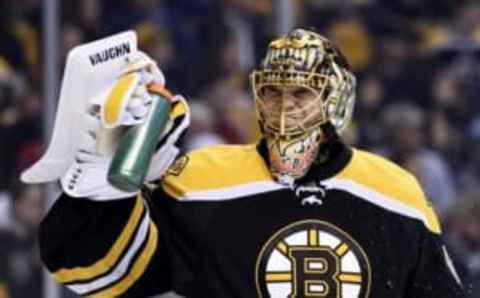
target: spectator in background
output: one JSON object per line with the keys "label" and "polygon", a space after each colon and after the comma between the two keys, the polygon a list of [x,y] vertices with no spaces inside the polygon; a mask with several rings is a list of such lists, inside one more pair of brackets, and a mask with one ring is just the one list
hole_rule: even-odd
{"label": "spectator in background", "polygon": [[143,21],[150,20],[160,11],[168,15],[163,0],[127,0],[125,1],[117,1],[106,4],[106,8],[103,12],[104,20],[104,33],[108,35],[122,31],[132,29],[137,24]]}
{"label": "spectator in background", "polygon": [[9,63],[0,56],[0,140],[5,140],[0,147],[0,191],[4,190],[12,179],[15,167],[16,149],[14,137],[17,133],[15,129],[16,126],[22,118],[21,107],[19,103],[23,91],[25,87],[22,78],[14,70]]}
{"label": "spectator in background", "polygon": [[58,60],[59,65],[63,67],[66,62],[67,56],[69,51],[75,47],[85,42],[84,32],[81,27],[75,24],[70,23],[66,23],[61,29],[60,34],[60,48]]}
{"label": "spectator in background", "polygon": [[11,207],[11,200],[9,195],[6,191],[2,190],[0,192],[0,231],[9,229],[12,227],[11,212],[10,213]]}
{"label": "spectator in background", "polygon": [[381,146],[384,138],[384,128],[377,123],[381,122],[381,117],[383,114],[383,107],[385,104],[385,91],[380,78],[376,73],[366,75],[363,79],[359,80],[358,92],[359,94],[354,118],[361,124],[359,128],[359,144],[356,145],[368,148],[375,148]]}
{"label": "spectator in background", "polygon": [[78,14],[78,24],[80,25],[87,40],[91,40],[99,38],[103,32],[103,28],[102,8],[103,1],[91,0],[84,0],[82,1],[78,1],[79,8],[77,12]]}
{"label": "spectator in background", "polygon": [[374,2],[376,1],[368,0],[361,1],[353,0],[342,1],[330,0],[304,0],[306,1],[301,1],[300,18],[304,25],[320,28],[326,28],[334,22],[341,15],[347,13],[356,13],[366,8],[370,10],[375,7]]}
{"label": "spectator in background", "polygon": [[244,72],[248,72],[255,66],[255,62],[262,52],[266,45],[265,41],[268,37],[265,29],[272,12],[273,4],[271,0],[227,0],[223,2],[223,16],[225,24],[229,27],[232,34],[236,41],[239,54],[239,67]]}
{"label": "spectator in background", "polygon": [[357,74],[361,74],[369,68],[374,58],[374,42],[372,34],[368,30],[366,24],[359,14],[357,14],[352,12],[335,20],[330,26],[328,30],[329,34],[332,38],[332,41],[339,45],[340,49],[345,52],[345,55],[350,62],[351,67]]}
{"label": "spectator in background", "polygon": [[234,143],[245,144],[252,143],[260,139],[261,136],[254,111],[254,106],[250,97],[245,92],[235,94],[229,98],[228,102],[225,102],[223,109],[224,112],[221,117],[224,127],[227,127],[230,131],[230,136],[234,139],[230,142]]}
{"label": "spectator in background", "polygon": [[413,27],[407,20],[390,15],[384,15],[373,20],[371,26],[377,37],[377,58],[379,62],[375,63],[370,71],[378,74],[383,86],[385,98],[390,102],[397,101],[408,101],[416,104],[425,108],[430,89],[429,88],[431,67],[418,56],[419,35]]}
{"label": "spectator in background", "polygon": [[477,99],[480,89],[480,64],[479,58],[480,48],[472,44],[467,45],[456,44],[452,46],[444,46],[435,51],[437,68],[431,86],[431,99],[429,103],[431,114],[431,122],[430,131],[432,147],[442,153],[449,161],[454,171],[460,173],[464,171],[464,167],[469,164],[472,157],[470,153],[471,149],[467,146],[459,146],[459,144],[468,144],[468,132],[471,119],[480,111],[480,105]]}
{"label": "spectator in background", "polygon": [[41,124],[42,122],[42,108],[39,93],[32,90],[29,93],[17,99],[19,103],[20,113],[19,121],[12,128],[14,133],[11,137],[10,141],[13,145],[13,149],[16,155],[14,167],[14,172],[20,172],[28,166],[41,155],[42,139]]}
{"label": "spectator in background", "polygon": [[385,117],[384,121],[388,133],[387,148],[387,156],[414,174],[419,180],[427,196],[432,202],[440,217],[443,218],[451,207],[455,202],[456,193],[453,181],[448,164],[437,152],[427,148],[425,130],[426,124],[426,116],[422,110],[414,105],[404,102],[398,102],[390,105],[385,112]]}
{"label": "spectator in background", "polygon": [[473,192],[460,198],[457,205],[451,211],[448,217],[447,222],[446,241],[459,264],[458,268],[462,271],[461,274],[466,277],[464,281],[470,288],[468,297],[476,298],[480,296],[480,203],[480,189],[477,183],[477,189]]}
{"label": "spectator in background", "polygon": [[190,90],[194,89],[193,85],[195,72],[185,71],[177,54],[176,46],[168,30],[164,30],[153,22],[147,21],[137,24],[135,29],[138,35],[138,44],[139,48],[148,53],[158,65],[168,79],[167,84],[168,88],[175,93],[181,90]]}
{"label": "spectator in background", "polygon": [[7,290],[6,285],[2,283],[1,279],[0,281],[0,298],[9,298],[9,296]]}
{"label": "spectator in background", "polygon": [[211,107],[219,120],[216,129],[228,143],[241,143],[245,144],[254,140],[257,134],[257,129],[253,120],[255,115],[252,101],[248,94],[243,88],[243,81],[240,77],[235,76],[226,78],[219,82],[214,82],[202,96],[205,100],[205,103]]}
{"label": "spectator in background", "polygon": [[37,186],[28,186],[22,185],[16,186],[12,192],[14,220],[11,231],[0,231],[0,273],[0,283],[4,283],[10,298],[38,297],[42,291],[42,268],[38,254],[36,237],[37,233],[37,227],[41,219],[42,213],[41,187]]}
{"label": "spectator in background", "polygon": [[[468,194],[470,193],[479,192],[480,180],[480,116],[472,121],[469,131],[468,145],[466,151],[466,153],[469,157],[470,162],[464,166],[464,168],[460,176],[460,185],[459,189],[463,192]],[[480,197],[479,199],[476,204],[480,204]]]}
{"label": "spectator in background", "polygon": [[15,24],[16,20],[15,15],[16,15],[15,10],[16,7],[7,1],[2,1],[0,4],[0,41],[1,39],[0,48],[0,55],[3,56],[6,61],[15,68],[26,68],[27,63],[25,55],[22,46],[21,42],[15,31]]}
{"label": "spectator in background", "polygon": [[480,61],[477,56],[480,51],[480,47],[471,44],[463,46],[446,47],[437,51],[438,58],[442,64],[435,74],[433,83],[431,86],[432,99],[430,106],[432,109],[442,111],[448,114],[449,120],[454,124],[463,130],[466,126],[474,111],[480,111],[480,105],[475,100],[480,90],[479,86],[480,78]]}
{"label": "spectator in background", "polygon": [[252,101],[248,93],[245,89],[247,75],[242,71],[239,43],[240,41],[226,31],[221,43],[217,45],[219,56],[217,57],[218,61],[215,65],[210,66],[212,70],[214,80],[200,92],[200,98],[204,99],[206,103],[215,113],[221,119],[217,123],[217,130],[223,137],[227,143],[247,143],[253,141],[255,138],[254,115],[254,111]]}
{"label": "spectator in background", "polygon": [[186,133],[185,140],[182,147],[186,152],[206,146],[225,143],[225,140],[216,131],[216,120],[217,118],[211,107],[202,101],[198,100],[191,100],[189,105],[191,112],[191,123],[189,129]]}

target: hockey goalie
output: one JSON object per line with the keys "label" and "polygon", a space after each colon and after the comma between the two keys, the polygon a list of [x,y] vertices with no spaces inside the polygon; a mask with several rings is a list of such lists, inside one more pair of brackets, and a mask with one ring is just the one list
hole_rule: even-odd
{"label": "hockey goalie", "polygon": [[[235,297],[305,298],[310,297],[343,298],[464,298],[463,287],[441,239],[441,230],[436,215],[414,176],[396,165],[374,154],[345,145],[341,136],[351,119],[355,98],[355,77],[340,50],[323,36],[310,30],[296,29],[271,42],[261,63],[251,75],[251,84],[262,135],[258,143],[246,145],[218,145],[179,155],[178,140],[189,124],[188,102],[180,95],[168,95],[161,70],[144,54],[124,45],[83,60],[94,70],[107,65],[116,65],[105,77],[100,70],[79,77],[80,66],[65,74],[59,111],[53,140],[46,157],[24,174],[23,180],[33,182],[60,180],[63,192],[40,226],[40,246],[42,259],[55,280],[81,296],[96,297],[147,297],[172,291],[186,297],[218,298]],[[127,192],[112,186],[107,179],[107,172],[118,142],[116,128],[140,125],[148,113],[155,95],[161,89],[171,104],[169,122],[159,139],[143,185],[139,191]],[[77,81],[71,86],[64,87],[73,77]],[[136,80],[125,79],[134,73]]]}

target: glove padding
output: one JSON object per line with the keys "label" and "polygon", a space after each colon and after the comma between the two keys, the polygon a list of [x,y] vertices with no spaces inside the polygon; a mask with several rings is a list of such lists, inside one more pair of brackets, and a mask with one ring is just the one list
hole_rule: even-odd
{"label": "glove padding", "polygon": [[[153,83],[161,87],[165,83],[163,76],[152,60],[145,55],[138,61],[134,61],[122,75],[105,94],[105,100],[101,101],[97,99],[93,103],[90,110],[85,114],[85,129],[82,135],[81,145],[76,155],[75,160],[61,180],[62,189],[71,197],[86,197],[93,200],[108,200],[132,197],[135,193],[128,193],[115,188],[108,183],[107,178],[108,169],[121,133],[125,126],[138,125],[144,120],[148,114],[152,101],[152,97],[148,90],[148,86]],[[172,105],[170,116],[170,120],[160,138],[155,152],[150,163],[145,182],[156,180],[162,177],[178,155],[179,150],[176,144],[182,134],[190,124],[190,114],[187,102],[181,95],[169,97]],[[105,131],[108,131],[112,140],[106,142],[103,140]],[[124,83],[129,75],[131,85],[118,86]],[[107,124],[106,120],[114,120]],[[115,109],[112,114],[111,108]],[[132,76],[136,77],[132,80]],[[102,105],[98,105],[99,101]]]}
{"label": "glove padding", "polygon": [[100,113],[103,126],[107,128],[113,128],[128,125],[135,125],[141,123],[148,113],[152,98],[147,89],[147,86],[154,84],[161,87],[165,86],[165,79],[163,74],[159,69],[156,63],[143,52],[138,52],[131,62],[118,78],[105,93],[92,101],[92,105],[99,105],[101,109]]}

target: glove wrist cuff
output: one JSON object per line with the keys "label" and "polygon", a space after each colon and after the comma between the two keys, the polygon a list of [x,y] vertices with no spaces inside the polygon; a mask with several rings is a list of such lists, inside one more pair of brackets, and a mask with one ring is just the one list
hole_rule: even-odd
{"label": "glove wrist cuff", "polygon": [[70,166],[65,175],[61,178],[60,183],[64,192],[71,197],[78,198],[85,198],[94,201],[106,201],[123,199],[135,196],[136,192],[125,192],[117,189],[110,185],[106,179],[107,167],[97,167],[87,166],[84,164],[76,162]]}

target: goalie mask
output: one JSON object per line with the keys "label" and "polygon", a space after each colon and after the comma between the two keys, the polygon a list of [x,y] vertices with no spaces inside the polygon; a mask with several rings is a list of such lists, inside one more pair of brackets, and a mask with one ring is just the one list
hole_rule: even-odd
{"label": "goalie mask", "polygon": [[355,78],[349,69],[348,63],[337,47],[324,37],[312,31],[301,29],[296,29],[284,36],[271,42],[260,68],[251,74],[251,83],[255,99],[257,114],[268,147],[270,162],[270,170],[275,179],[282,183],[291,184],[296,180],[304,176],[317,159],[320,145],[327,140],[325,129],[326,124],[331,124],[337,133],[341,134],[350,121],[355,98]]}

